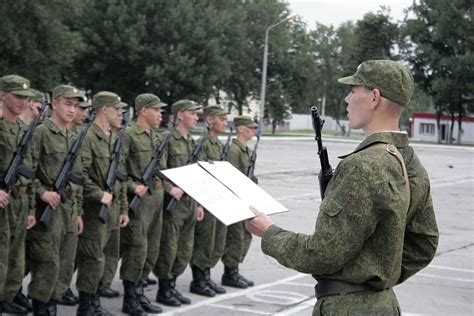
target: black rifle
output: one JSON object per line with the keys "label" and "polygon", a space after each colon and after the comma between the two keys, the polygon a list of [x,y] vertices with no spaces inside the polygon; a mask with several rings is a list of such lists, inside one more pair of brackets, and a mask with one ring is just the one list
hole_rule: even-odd
{"label": "black rifle", "polygon": [[[170,125],[173,127],[169,129],[169,131],[156,149],[152,157],[152,159],[145,170],[143,175],[138,181],[144,185],[148,187],[152,186],[155,179],[156,174],[156,169],[163,154],[165,149],[177,127],[178,123]],[[135,194],[132,200],[129,205],[129,210],[134,214],[137,212],[139,204],[141,203],[142,198],[137,194]]]}
{"label": "black rifle", "polygon": [[234,129],[230,128],[230,131],[227,139],[225,144],[223,152],[221,156],[221,161],[227,161],[228,159],[228,154],[230,147],[231,139],[233,130]]}
{"label": "black rifle", "polygon": [[321,131],[325,121],[320,118],[319,113],[317,106],[312,106],[310,107],[313,125],[313,128],[315,132],[315,140],[317,141],[318,149],[318,154],[320,159],[321,169],[318,176],[320,187],[321,201],[324,197],[326,188],[333,175],[333,170],[330,164],[326,147],[322,145]]}
{"label": "black rifle", "polygon": [[[186,165],[192,164],[197,162],[199,158],[200,153],[202,149],[202,147],[205,142],[209,137],[209,133],[212,128],[212,126],[207,126],[207,127],[204,134],[198,142],[195,147]],[[166,208],[167,211],[170,212],[175,208],[177,200],[173,197],[169,202]]]}
{"label": "black rifle", "polygon": [[31,144],[33,133],[38,124],[42,121],[44,111],[47,106],[46,101],[41,106],[39,115],[31,122],[27,130],[24,134],[22,138],[20,143],[16,149],[13,157],[9,167],[6,172],[5,176],[0,183],[0,187],[2,187],[7,192],[11,194],[14,198],[18,198],[18,192],[15,185],[19,174],[28,178],[35,178],[35,170],[34,170],[23,165],[23,161],[26,155],[28,149]]}
{"label": "black rifle", "polygon": [[[113,194],[115,190],[115,185],[117,178],[120,179],[125,176],[119,173],[118,167],[120,156],[124,141],[125,130],[128,125],[129,119],[129,115],[125,114],[124,117],[124,125],[118,136],[117,140],[115,144],[113,152],[110,159],[110,163],[106,179],[106,191]],[[105,224],[108,220],[108,205],[102,204],[99,214],[99,218],[101,222]]]}
{"label": "black rifle", "polygon": [[[81,146],[83,141],[92,122],[95,116],[93,112],[90,122],[86,125],[77,138],[73,143],[67,155],[59,174],[56,179],[53,186],[54,191],[58,193],[61,198],[61,202],[66,202],[69,197],[66,190],[66,186],[69,181],[76,184],[82,185],[84,180],[82,176],[72,173],[73,166],[76,159],[80,151]],[[41,216],[40,221],[46,229],[48,227],[51,221],[53,209],[48,203],[48,205]]]}
{"label": "black rifle", "polygon": [[258,180],[255,176],[254,174],[256,161],[257,157],[257,151],[262,131],[263,126],[262,125],[262,120],[260,120],[256,134],[257,139],[255,144],[250,158],[249,165],[247,173],[247,177],[249,178],[257,184],[258,184]]}

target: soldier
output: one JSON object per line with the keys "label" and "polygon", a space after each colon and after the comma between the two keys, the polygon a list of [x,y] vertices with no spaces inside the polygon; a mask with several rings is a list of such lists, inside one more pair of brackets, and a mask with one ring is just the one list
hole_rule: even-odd
{"label": "soldier", "polygon": [[[109,192],[106,183],[109,168],[117,139],[117,134],[111,129],[120,127],[122,120],[122,114],[121,109],[126,106],[117,94],[105,90],[95,94],[92,100],[92,106],[96,113],[95,119],[87,133],[81,148],[81,155],[84,179],[83,196],[84,200],[84,213],[83,218],[84,230],[79,238],[76,262],[78,270],[76,285],[79,295],[79,306],[76,315],[112,315],[101,307],[98,292],[98,286],[104,271],[105,261],[104,250],[112,237],[111,232],[127,225],[129,221],[128,214],[118,215],[118,206],[125,204],[119,200],[126,200],[126,195],[117,184],[113,192]],[[103,205],[107,206],[107,220],[104,224],[99,218],[100,211]],[[114,235],[117,239],[113,242],[118,243],[118,235]]]}
{"label": "soldier", "polygon": [[[213,297],[216,293],[221,294],[226,293],[225,289],[217,285],[210,277],[210,269],[216,265],[223,255],[226,238],[227,227],[209,212],[205,210],[205,215],[202,221],[196,223],[193,254],[191,260],[191,267],[193,276],[193,280],[190,285],[190,292],[206,296]],[[219,133],[224,132],[227,125],[227,112],[220,106],[209,106],[204,109],[204,115],[207,125],[211,127],[209,138],[204,143],[199,158],[202,161],[217,161],[221,160],[224,146],[218,138]]]}
{"label": "soldier", "polygon": [[[178,187],[165,181],[165,192],[177,200],[176,206],[170,211],[166,210],[167,204],[164,205],[163,226],[163,231],[162,235],[167,237],[162,239],[160,247],[160,254],[153,272],[159,277],[159,288],[156,301],[171,306],[178,306],[191,303],[190,299],[182,295],[175,287],[177,277],[183,273],[192,256],[194,236],[194,229],[196,220],[201,220],[204,215],[204,211],[191,197],[187,195]],[[198,118],[196,111],[202,107],[189,100],[179,100],[172,105],[171,112],[179,122],[167,147],[166,156],[166,168],[180,167],[186,165],[193,151],[195,143],[190,133],[190,129],[196,126]]]}
{"label": "soldier", "polygon": [[19,115],[19,118],[27,125],[29,125],[34,119],[40,115],[40,111],[42,104],[45,100],[44,99],[43,93],[37,90],[33,89],[31,89],[34,95],[29,100],[28,105],[24,111]]}
{"label": "soldier", "polygon": [[[28,209],[27,188],[27,180],[19,176],[17,184],[18,197],[14,197],[2,185],[0,188],[0,313],[27,313],[28,309],[12,301],[21,288],[25,267],[25,246],[26,228],[31,228],[35,222],[27,222]],[[28,98],[35,96],[30,89],[30,81],[17,75],[8,75],[0,78],[0,98],[3,103],[3,115],[0,119],[0,171],[0,182],[3,178],[14,156],[14,152],[19,144],[26,129],[26,125],[19,119],[19,115],[25,110],[29,102]]]}
{"label": "soldier", "polygon": [[[67,186],[67,200],[62,202],[58,193],[54,191],[53,185],[63,165],[77,134],[69,130],[69,126],[74,117],[79,101],[83,99],[83,95],[73,86],[65,85],[59,85],[53,89],[52,118],[45,119],[43,123],[36,128],[30,153],[30,158],[36,170],[36,178],[33,183],[34,191],[29,197],[30,203],[30,210],[36,209],[36,219],[40,219],[43,212],[48,205],[54,209],[50,224],[46,227],[42,225],[36,225],[27,234],[28,242],[29,264],[31,275],[31,281],[29,285],[29,294],[33,300],[33,315],[56,314],[58,300],[63,297],[70,284],[74,269],[74,260],[76,252],[77,238],[83,229],[82,214],[82,201],[80,197],[82,189],[79,185],[69,182]],[[74,163],[73,173],[81,176],[82,170],[79,158]]]}
{"label": "soldier", "polygon": [[[124,158],[129,179],[128,192],[130,198],[137,194],[142,199],[137,211],[130,214],[130,224],[122,230],[121,245],[121,251],[122,261],[120,273],[124,286],[125,296],[124,294],[122,312],[133,315],[146,315],[145,311],[151,313],[158,313],[162,311],[160,307],[152,304],[144,294],[142,280],[146,264],[154,265],[159,250],[162,222],[163,186],[162,181],[156,176],[153,185],[149,187],[139,181],[150,162],[156,149],[162,140],[160,136],[154,129],[158,128],[162,120],[162,112],[165,105],[155,94],[146,93],[135,97],[135,109],[138,115],[136,122],[132,122],[126,130],[124,146]],[[149,254],[150,252],[154,253],[154,258]],[[151,261],[147,263],[147,259]]]}
{"label": "soldier", "polygon": [[[221,280],[222,284],[227,286],[239,288],[246,288],[255,285],[253,281],[249,280],[240,274],[238,266],[242,263],[249,249],[252,237],[250,233],[245,230],[244,222],[238,222],[227,227],[227,233],[224,254],[222,258],[224,265],[224,273]],[[228,156],[228,161],[239,170],[246,175],[249,167],[251,152],[247,144],[256,134],[257,125],[250,117],[244,116],[238,116],[234,118],[234,124],[236,131],[236,137],[231,144]]]}
{"label": "soldier", "polygon": [[325,192],[313,235],[296,234],[273,225],[269,217],[257,212],[257,217],[247,222],[247,228],[256,235],[263,236],[261,245],[263,252],[275,258],[285,266],[306,273],[311,273],[319,283],[315,286],[317,302],[313,310],[313,315],[357,314],[400,315],[400,308],[392,287],[404,281],[427,265],[435,255],[438,239],[438,232],[430,192],[429,178],[424,168],[408,142],[407,134],[398,131],[400,115],[411,98],[413,87],[413,78],[408,69],[397,62],[385,60],[372,60],[361,63],[354,75],[339,79],[341,83],[351,85],[351,91],[346,98],[350,129],[362,128],[366,137],[352,153],[343,156]]}
{"label": "soldier", "polygon": [[85,100],[81,102],[80,102],[78,107],[74,118],[71,124],[72,128],[79,127],[84,124],[89,114],[89,110],[92,106]]}

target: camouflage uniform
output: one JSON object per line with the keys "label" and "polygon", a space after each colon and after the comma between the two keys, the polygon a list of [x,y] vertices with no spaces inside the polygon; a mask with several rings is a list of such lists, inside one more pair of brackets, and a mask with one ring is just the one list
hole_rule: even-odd
{"label": "camouflage uniform", "polygon": [[[241,263],[242,263],[248,251],[253,236],[246,230],[244,222],[238,222],[227,227],[227,234],[225,248],[222,260],[226,267],[235,268]],[[237,139],[233,139],[228,155],[228,161],[241,172],[246,175],[249,167],[251,151],[247,146],[240,143]]]}
{"label": "camouflage uniform", "polygon": [[[202,270],[214,267],[223,255],[225,244],[227,229],[227,227],[208,211],[205,211],[205,215],[203,220],[196,223],[193,254],[191,261],[191,265],[195,265]],[[224,146],[221,141],[210,136],[203,145],[199,159],[201,161],[220,161]]]}
{"label": "camouflage uniform", "polygon": [[[74,259],[76,254],[77,238],[77,217],[82,215],[82,187],[71,183],[67,186],[70,197],[66,202],[61,202],[59,206],[54,210],[51,222],[47,228],[39,224],[33,227],[27,234],[28,241],[29,265],[31,273],[31,282],[29,286],[29,294],[35,300],[45,303],[51,300],[57,300],[62,297],[70,284],[74,268]],[[61,129],[48,117],[35,131],[31,151],[31,157],[33,165],[36,169],[36,178],[33,183],[35,194],[29,195],[31,206],[36,205],[36,217],[38,224],[43,211],[47,206],[40,198],[45,192],[53,190],[52,186],[77,135],[70,131]],[[83,170],[79,158],[74,163],[73,173],[81,175]]]}
{"label": "camouflage uniform", "polygon": [[[431,199],[428,175],[410,146],[406,135],[402,133],[384,132],[370,135],[351,154],[344,156],[327,188],[316,223],[314,235],[308,235],[293,233],[272,225],[265,233],[262,239],[262,249],[264,253],[277,259],[282,265],[304,273],[311,273],[316,280],[337,280],[370,286],[373,291],[327,296],[318,299],[312,315],[354,314],[361,315],[373,314],[388,315],[399,315],[400,311],[397,300],[391,288],[405,280],[427,265],[433,258],[437,247],[438,233]],[[400,163],[384,149],[367,148],[376,143],[394,144],[399,150],[407,168],[410,185],[410,206],[407,213],[407,193]]]}

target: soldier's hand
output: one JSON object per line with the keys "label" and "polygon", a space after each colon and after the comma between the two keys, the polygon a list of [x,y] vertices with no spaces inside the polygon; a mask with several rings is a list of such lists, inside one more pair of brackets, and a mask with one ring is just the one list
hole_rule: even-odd
{"label": "soldier's hand", "polygon": [[60,195],[57,193],[53,191],[47,191],[41,196],[41,200],[48,204],[55,210],[60,203]]}
{"label": "soldier's hand", "polygon": [[2,208],[6,208],[8,206],[9,202],[9,194],[6,192],[2,190],[0,190],[0,207]]}
{"label": "soldier's hand", "polygon": [[146,193],[148,189],[149,188],[141,184],[140,184],[136,186],[135,190],[135,194],[137,194],[140,198],[144,198],[143,197]]}
{"label": "soldier's hand", "polygon": [[266,231],[273,223],[271,219],[266,215],[262,213],[261,214],[258,210],[251,206],[250,208],[254,213],[256,216],[255,218],[251,219],[245,221],[245,226],[247,230],[248,231],[253,234],[257,236],[262,237]]}
{"label": "soldier's hand", "polygon": [[196,206],[196,220],[198,221],[202,221],[204,218],[204,210],[202,206],[198,206],[197,208]]}
{"label": "soldier's hand", "polygon": [[27,230],[28,230],[35,226],[36,224],[36,220],[35,216],[31,215],[28,215],[27,218]]}
{"label": "soldier's hand", "polygon": [[174,187],[170,190],[169,194],[178,201],[180,200],[184,192],[178,187]]}
{"label": "soldier's hand", "polygon": [[112,194],[108,192],[104,192],[103,195],[102,200],[101,198],[101,203],[107,206],[108,208],[111,204],[113,199],[113,195]]}
{"label": "soldier's hand", "polygon": [[127,226],[130,220],[129,219],[128,215],[124,214],[119,216],[119,224],[121,228],[123,228]]}
{"label": "soldier's hand", "polygon": [[82,218],[82,216],[78,216],[76,221],[78,233],[79,235],[82,234],[84,226]]}

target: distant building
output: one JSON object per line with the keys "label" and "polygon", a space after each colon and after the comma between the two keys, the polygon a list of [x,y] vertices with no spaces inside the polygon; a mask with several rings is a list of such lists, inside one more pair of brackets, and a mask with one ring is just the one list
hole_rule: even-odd
{"label": "distant building", "polygon": [[459,116],[454,116],[454,123],[453,134],[451,135],[452,116],[448,115],[442,115],[440,119],[440,130],[437,129],[437,114],[427,113],[414,112],[408,127],[408,131],[411,138],[415,140],[427,141],[434,142],[438,142],[438,131],[441,142],[448,143],[450,139],[453,139],[453,143],[458,143],[459,136],[461,140],[460,144],[474,144],[474,117],[463,117],[461,127],[461,135],[458,135],[458,124]]}

